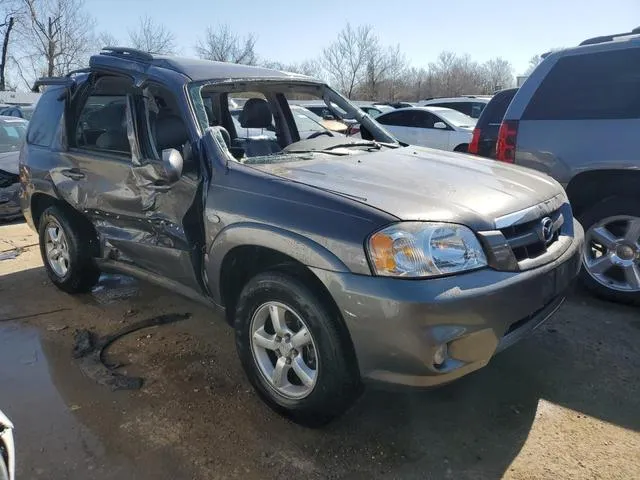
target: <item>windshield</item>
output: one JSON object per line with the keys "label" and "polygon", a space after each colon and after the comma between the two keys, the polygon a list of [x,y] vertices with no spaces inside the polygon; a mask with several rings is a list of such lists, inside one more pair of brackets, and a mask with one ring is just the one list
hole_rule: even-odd
{"label": "windshield", "polygon": [[[368,115],[343,97],[325,85],[309,81],[277,81],[259,80],[251,81],[204,82],[190,85],[189,90],[202,130],[212,126],[226,133],[222,135],[229,154],[234,161],[253,164],[295,161],[329,155],[333,157],[362,153],[374,144],[376,148],[395,148],[398,144],[394,138]],[[346,117],[352,118],[362,124],[359,138],[346,138],[341,132],[347,132],[347,125],[339,120]],[[324,108],[333,114],[333,119],[322,118],[298,104],[307,101]]]}
{"label": "windshield", "polygon": [[0,120],[0,153],[5,153],[14,151],[18,151],[21,147],[25,137],[27,122],[21,119],[16,118],[12,119]]}
{"label": "windshield", "polygon": [[439,110],[435,113],[441,117],[449,123],[457,127],[474,127],[477,121],[478,120],[455,110],[449,109],[444,110]]}

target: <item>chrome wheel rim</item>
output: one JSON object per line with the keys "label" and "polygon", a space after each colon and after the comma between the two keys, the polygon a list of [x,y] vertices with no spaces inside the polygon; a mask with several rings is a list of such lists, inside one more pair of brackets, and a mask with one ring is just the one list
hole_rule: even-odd
{"label": "chrome wheel rim", "polygon": [[252,317],[250,329],[250,341],[254,360],[261,374],[271,388],[280,395],[289,399],[299,399],[307,397],[313,390],[316,384],[319,368],[319,363],[313,338],[308,327],[302,319],[290,306],[277,302],[267,302],[258,307]]}
{"label": "chrome wheel rim", "polygon": [[60,224],[54,220],[50,220],[46,226],[45,235],[45,249],[47,262],[56,275],[61,278],[66,276],[70,267],[70,256],[68,244],[64,231]]}
{"label": "chrome wheel rim", "polygon": [[610,289],[623,292],[640,292],[640,217],[621,215],[606,218],[591,226],[585,234],[585,245],[583,255],[583,262],[586,270],[592,278],[602,285]]}

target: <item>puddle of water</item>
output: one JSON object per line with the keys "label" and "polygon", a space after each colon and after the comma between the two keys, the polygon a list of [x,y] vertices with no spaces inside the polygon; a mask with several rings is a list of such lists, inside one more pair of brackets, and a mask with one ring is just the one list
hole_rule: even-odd
{"label": "puddle of water", "polygon": [[96,286],[93,287],[91,294],[98,303],[102,305],[107,305],[115,303],[137,296],[139,292],[139,288],[138,281],[131,277],[122,275],[108,274],[102,274]]}
{"label": "puddle of water", "polygon": [[[50,365],[44,352],[36,329],[13,322],[0,324],[0,409],[14,422],[17,459],[16,478],[43,479],[59,478],[84,480],[88,478],[97,479],[147,478],[138,468],[120,454],[108,453],[103,443],[96,435],[80,422],[73,412],[91,406],[67,405],[50,377]],[[117,431],[118,425],[113,425],[101,410],[91,414]],[[78,372],[65,371],[56,375],[66,375],[72,384]],[[70,388],[86,389],[86,385],[79,382]],[[70,365],[65,361],[56,361],[55,364]]]}

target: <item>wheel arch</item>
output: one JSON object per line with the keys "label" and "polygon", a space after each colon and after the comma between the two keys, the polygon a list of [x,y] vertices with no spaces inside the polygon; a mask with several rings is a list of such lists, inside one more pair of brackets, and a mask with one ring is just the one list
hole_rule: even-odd
{"label": "wheel arch", "polygon": [[587,208],[611,197],[618,196],[640,198],[640,189],[637,188],[640,183],[640,171],[636,170],[592,170],[580,173],[573,177],[567,186],[566,190],[574,212],[576,216],[584,212]]}

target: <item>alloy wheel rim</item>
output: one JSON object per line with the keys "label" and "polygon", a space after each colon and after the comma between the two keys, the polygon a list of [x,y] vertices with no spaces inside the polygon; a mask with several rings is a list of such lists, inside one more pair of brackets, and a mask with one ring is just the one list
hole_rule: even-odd
{"label": "alloy wheel rim", "polygon": [[70,256],[68,244],[64,231],[60,224],[54,220],[50,220],[46,226],[45,235],[45,247],[47,262],[56,275],[61,278],[66,276],[70,267]]}
{"label": "alloy wheel rim", "polygon": [[589,227],[585,235],[585,245],[583,253],[583,263],[590,276],[599,283],[607,288],[622,292],[640,292],[640,217],[621,215],[606,218]]}
{"label": "alloy wheel rim", "polygon": [[269,386],[280,395],[289,399],[301,399],[307,397],[313,390],[317,382],[319,367],[319,362],[314,340],[308,327],[298,314],[290,306],[277,302],[266,302],[257,308],[251,320],[250,333],[251,348],[254,360],[261,374]]}

